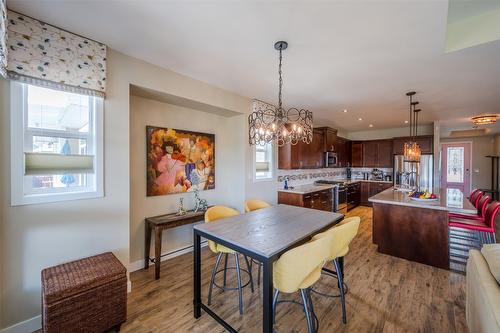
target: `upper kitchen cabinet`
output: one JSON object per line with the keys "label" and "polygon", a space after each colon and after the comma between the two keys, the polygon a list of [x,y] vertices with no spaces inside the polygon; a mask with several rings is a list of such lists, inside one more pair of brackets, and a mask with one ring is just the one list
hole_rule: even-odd
{"label": "upper kitchen cabinet", "polygon": [[336,150],[338,161],[338,166],[341,167],[345,167],[349,164],[351,163],[351,142],[348,140],[344,138],[340,137],[337,136],[336,146]]}
{"label": "upper kitchen cabinet", "polygon": [[[431,135],[428,135],[424,136],[417,136],[416,141],[420,147],[422,155],[423,154],[433,154],[433,136]],[[396,137],[398,138],[394,138],[393,149],[393,153],[397,155],[401,155],[404,154],[404,143],[410,140],[410,138],[408,137]]]}
{"label": "upper kitchen cabinet", "polygon": [[363,142],[359,141],[352,141],[351,144],[351,163],[352,167],[362,167],[363,165]]}
{"label": "upper kitchen cabinet", "polygon": [[[392,167],[393,161],[392,162],[393,156],[392,152],[393,144],[393,140],[374,140],[370,141],[366,141],[362,142],[362,167],[384,167],[388,168]],[[353,167],[354,165],[354,159],[353,161]]]}
{"label": "upper kitchen cabinet", "polygon": [[329,127],[317,127],[319,128],[315,128],[315,130],[322,133],[323,137],[323,152],[331,151],[333,152],[337,152],[337,130]]}
{"label": "upper kitchen cabinet", "polygon": [[308,169],[321,168],[323,167],[324,145],[324,140],[323,131],[315,129],[313,131],[313,139],[311,143],[307,144],[303,142],[300,142],[295,145],[287,144],[278,148],[278,169]]}

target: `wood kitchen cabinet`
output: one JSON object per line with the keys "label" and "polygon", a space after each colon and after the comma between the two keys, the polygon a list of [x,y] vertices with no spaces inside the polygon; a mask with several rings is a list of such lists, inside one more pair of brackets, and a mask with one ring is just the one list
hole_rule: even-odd
{"label": "wood kitchen cabinet", "polygon": [[351,166],[354,167],[362,167],[363,165],[363,143],[360,141],[352,141],[351,144]]}
{"label": "wood kitchen cabinet", "polygon": [[385,167],[387,168],[392,167],[393,163],[392,161],[393,157],[392,151],[393,149],[393,140],[375,140],[371,141],[364,141],[362,144],[363,147],[362,152],[363,162],[362,167]]}
{"label": "wood kitchen cabinet", "polygon": [[278,148],[278,169],[307,169],[322,168],[324,163],[323,161],[324,149],[323,151],[324,143],[323,131],[321,130],[314,129],[312,142],[308,144],[300,142],[295,145],[287,144]]}
{"label": "wood kitchen cabinet", "polygon": [[337,152],[336,146],[337,140],[337,130],[329,127],[319,127],[314,129],[315,130],[322,133],[323,137],[323,144],[322,151],[325,152],[330,151]]}
{"label": "wood kitchen cabinet", "polygon": [[362,181],[361,184],[361,191],[360,199],[361,205],[368,206],[372,206],[372,204],[367,200],[371,197],[393,186],[393,184],[391,183],[379,182],[374,182]]}
{"label": "wood kitchen cabinet", "polygon": [[278,192],[278,204],[286,204],[290,205],[327,211],[332,211],[333,206],[332,197],[332,192],[331,188],[326,190],[321,190],[314,192],[303,194],[291,192],[281,191]]}
{"label": "wood kitchen cabinet", "polygon": [[347,209],[348,211],[360,205],[361,201],[361,182],[354,182],[356,183],[351,183],[347,185]]}
{"label": "wood kitchen cabinet", "polygon": [[[425,136],[417,136],[416,141],[420,147],[422,154],[433,154],[433,135],[427,135]],[[404,155],[404,143],[409,141],[411,139],[408,137],[398,137],[393,139],[393,154],[400,155]]]}
{"label": "wood kitchen cabinet", "polygon": [[338,166],[341,167],[346,167],[351,164],[351,143],[350,141],[346,139],[341,137],[337,137],[336,145],[336,149],[338,161]]}

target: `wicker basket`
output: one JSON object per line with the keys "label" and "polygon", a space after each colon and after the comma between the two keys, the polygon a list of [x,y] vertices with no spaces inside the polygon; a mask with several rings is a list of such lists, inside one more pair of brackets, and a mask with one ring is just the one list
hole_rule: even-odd
{"label": "wicker basket", "polygon": [[110,251],[102,254],[48,268],[42,271],[42,324],[44,333],[83,332],[104,332],[112,328],[119,330],[121,324],[126,321],[127,295],[127,284],[126,269],[121,263]]}

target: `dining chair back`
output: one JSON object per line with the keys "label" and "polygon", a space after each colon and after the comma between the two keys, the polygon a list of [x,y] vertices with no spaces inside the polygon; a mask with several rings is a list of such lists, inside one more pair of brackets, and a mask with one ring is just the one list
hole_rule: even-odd
{"label": "dining chair back", "polygon": [[245,201],[245,212],[248,212],[264,208],[268,207],[272,206],[271,205],[264,201],[259,199],[250,199]]}
{"label": "dining chair back", "polygon": [[[209,208],[205,213],[205,222],[208,223],[224,218],[235,216],[240,214],[237,210],[224,206],[218,205]],[[220,252],[220,247],[213,241],[209,240],[208,242],[210,250],[216,253]]]}
{"label": "dining chair back", "polygon": [[292,293],[302,289],[308,288],[319,279],[321,273],[321,269],[330,255],[330,247],[332,235],[309,242],[285,252],[274,264],[273,273],[273,283],[275,288],[282,292],[288,293]]}
{"label": "dining chair back", "polygon": [[333,236],[331,244],[330,255],[328,259],[330,261],[336,258],[341,257],[346,255],[349,249],[349,244],[357,234],[359,228],[360,222],[360,217],[351,217],[345,219],[339,224],[322,233],[313,236],[313,240],[325,237],[326,236],[332,234]]}

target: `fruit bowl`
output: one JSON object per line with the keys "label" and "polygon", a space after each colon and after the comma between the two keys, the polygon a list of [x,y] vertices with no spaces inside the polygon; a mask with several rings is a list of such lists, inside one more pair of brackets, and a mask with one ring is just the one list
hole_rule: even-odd
{"label": "fruit bowl", "polygon": [[409,193],[408,197],[412,200],[420,202],[429,202],[438,201],[439,199],[436,194],[426,191],[423,192],[419,191],[414,191]]}

